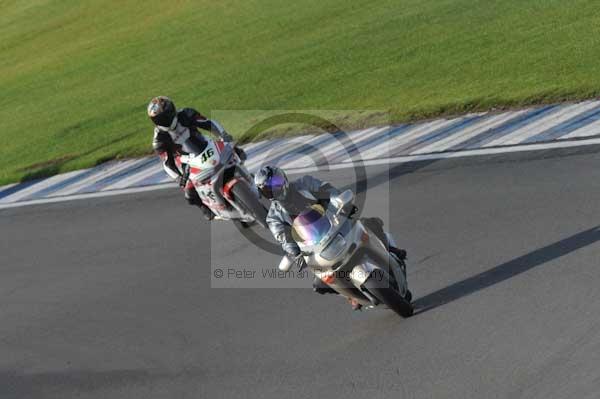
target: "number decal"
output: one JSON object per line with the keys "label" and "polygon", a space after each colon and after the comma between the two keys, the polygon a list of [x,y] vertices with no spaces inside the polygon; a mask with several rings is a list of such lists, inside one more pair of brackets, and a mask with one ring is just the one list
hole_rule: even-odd
{"label": "number decal", "polygon": [[204,163],[205,162],[209,159],[214,155],[214,152],[212,148],[208,148],[202,155],[201,157],[201,161]]}

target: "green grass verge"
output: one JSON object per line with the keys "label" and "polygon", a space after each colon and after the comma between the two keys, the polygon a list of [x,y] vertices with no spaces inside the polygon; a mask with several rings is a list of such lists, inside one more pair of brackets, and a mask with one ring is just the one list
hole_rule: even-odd
{"label": "green grass verge", "polygon": [[[179,106],[192,105],[201,110],[354,109],[375,111],[345,116],[352,125],[381,123],[376,110],[390,111],[393,122],[475,110],[593,97],[600,93],[600,17],[597,0],[382,0],[375,2],[347,0],[299,0],[291,3],[272,0],[170,1],[86,0],[0,0],[0,112],[2,144],[0,148],[0,184],[85,167],[108,159],[148,153],[152,130],[145,116],[145,106],[151,95],[170,94]],[[255,120],[246,113],[228,113],[222,124],[238,136]]]}

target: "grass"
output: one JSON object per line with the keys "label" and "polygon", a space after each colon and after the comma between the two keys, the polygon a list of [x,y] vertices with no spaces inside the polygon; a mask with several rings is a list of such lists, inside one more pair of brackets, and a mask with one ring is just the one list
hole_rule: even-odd
{"label": "grass", "polygon": [[0,0],[0,137],[0,184],[86,167],[110,158],[148,154],[152,129],[144,113],[149,97],[159,94],[171,95],[179,106],[190,105],[209,113],[213,110],[266,110],[255,112],[215,112],[228,130],[239,136],[264,114],[281,109],[364,110],[334,114],[354,126],[387,122],[379,111],[388,112],[394,122],[461,112],[594,97],[600,93],[600,17],[596,0],[382,0],[375,2],[347,0],[298,0],[292,3],[273,0],[170,1],[88,0]]}

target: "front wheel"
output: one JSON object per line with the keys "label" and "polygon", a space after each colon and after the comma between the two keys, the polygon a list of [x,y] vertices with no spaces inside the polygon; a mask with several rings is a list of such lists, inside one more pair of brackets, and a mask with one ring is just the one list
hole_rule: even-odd
{"label": "front wheel", "polygon": [[242,180],[236,184],[230,189],[236,202],[247,212],[251,214],[262,227],[267,228],[266,219],[268,211],[267,210],[260,201],[249,188],[247,184]]}
{"label": "front wheel", "polygon": [[395,312],[402,317],[405,318],[412,316],[414,311],[413,307],[392,285],[387,274],[380,271],[373,273],[364,283],[363,288],[365,289],[378,300],[386,305]]}

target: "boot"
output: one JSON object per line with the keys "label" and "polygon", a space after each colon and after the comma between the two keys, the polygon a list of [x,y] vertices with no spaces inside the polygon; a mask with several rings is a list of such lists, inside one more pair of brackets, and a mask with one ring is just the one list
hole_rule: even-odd
{"label": "boot", "polygon": [[357,311],[362,309],[362,305],[356,300],[351,298],[347,298],[349,302],[351,305],[353,311]]}
{"label": "boot", "polygon": [[389,246],[389,251],[399,259],[399,260],[404,261],[407,257],[407,251],[403,249],[401,249],[391,246]]}

